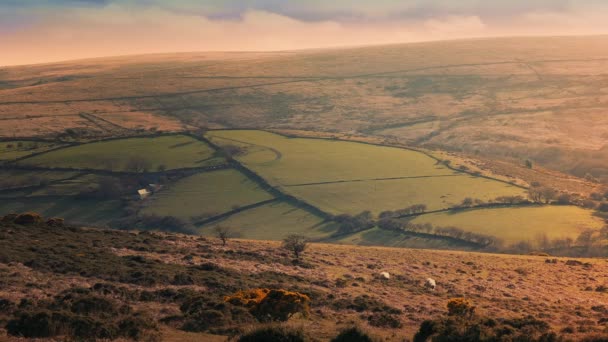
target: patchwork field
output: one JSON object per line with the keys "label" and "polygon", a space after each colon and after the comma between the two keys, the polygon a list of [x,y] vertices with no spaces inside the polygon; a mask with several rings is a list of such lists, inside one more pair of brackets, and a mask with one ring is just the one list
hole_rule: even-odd
{"label": "patchwork field", "polygon": [[187,177],[169,185],[151,198],[142,211],[142,214],[150,214],[166,216],[172,216],[188,220],[198,217],[206,217],[213,216],[245,206],[272,199],[273,196],[235,169],[224,170],[202,173]]}
{"label": "patchwork field", "polygon": [[171,135],[146,138],[134,138],[113,140],[98,142],[65,148],[23,160],[19,164],[46,167],[93,169],[117,171],[135,171],[140,172],[144,170],[151,171],[199,167],[215,165],[222,163],[223,159],[215,157],[214,150],[205,144],[191,137],[180,135]]}
{"label": "patchwork field", "polygon": [[435,226],[455,226],[468,231],[494,236],[502,239],[507,243],[514,243],[522,241],[534,242],[540,237],[545,236],[550,239],[576,238],[581,232],[587,229],[599,229],[604,225],[603,220],[594,216],[592,211],[572,206],[546,206],[542,207],[503,208],[495,209],[470,210],[458,212],[450,212],[430,214],[418,217],[411,222],[416,223],[429,223]]}
{"label": "patchwork field", "polygon": [[268,132],[227,130],[207,132],[207,136],[215,143],[225,147],[238,146],[242,151],[235,157],[270,182],[287,192],[333,214],[355,214],[368,209],[377,215],[380,211],[400,209],[415,204],[426,204],[430,210],[442,209],[458,205],[467,197],[489,200],[501,196],[525,194],[522,189],[511,185],[454,171],[425,154],[416,151],[358,143],[324,139],[290,138]]}
{"label": "patchwork field", "polygon": [[278,240],[283,238],[290,234],[301,234],[313,239],[325,238],[335,231],[334,224],[324,222],[324,220],[314,214],[285,202],[274,202],[233,215],[223,220],[214,222],[205,226],[201,227],[200,232],[204,235],[215,235],[214,231],[215,227],[220,226],[229,228],[241,238],[268,240]]}

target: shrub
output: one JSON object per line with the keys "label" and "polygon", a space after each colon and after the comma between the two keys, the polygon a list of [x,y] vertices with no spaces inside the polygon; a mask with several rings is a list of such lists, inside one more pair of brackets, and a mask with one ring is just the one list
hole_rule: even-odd
{"label": "shrub", "polygon": [[250,290],[240,291],[230,296],[224,298],[225,301],[235,305],[243,306],[248,308],[252,308],[260,304],[260,303],[268,294],[271,291],[267,289],[254,289]]}
{"label": "shrub", "polygon": [[46,221],[46,225],[52,227],[63,227],[64,225],[64,219],[62,218],[51,218]]}
{"label": "shrub", "polygon": [[254,290],[240,291],[233,295],[225,297],[225,301],[235,305],[239,305],[248,308],[253,315],[260,321],[264,322],[271,321],[286,321],[295,314],[300,314],[305,317],[308,317],[310,309],[310,298],[306,295],[296,292],[292,292],[281,289],[276,290],[260,289],[252,289]]}
{"label": "shrub", "polygon": [[28,213],[24,213],[17,215],[14,221],[15,224],[24,225],[37,225],[42,223],[43,222],[43,218],[38,214],[33,212],[26,212]]}
{"label": "shrub", "polygon": [[31,338],[50,338],[61,336],[68,340],[86,340],[127,338],[152,340],[156,338],[158,334],[155,322],[139,313],[133,313],[129,306],[120,304],[111,299],[91,294],[93,290],[84,288],[73,288],[65,291],[58,295],[51,301],[22,301],[12,320],[8,322],[6,328],[9,335]]}
{"label": "shrub", "polygon": [[401,310],[390,306],[383,302],[367,295],[361,295],[351,299],[340,299],[335,301],[331,306],[336,310],[343,310],[347,309],[352,310],[359,312],[369,311],[370,312],[383,312],[391,314],[400,314],[403,312]]}
{"label": "shrub", "polygon": [[300,254],[306,249],[308,241],[306,237],[299,235],[293,234],[286,237],[283,241],[282,248],[286,249],[294,253],[295,258],[299,260]]}
{"label": "shrub", "polygon": [[372,326],[377,327],[397,329],[402,327],[402,322],[396,317],[392,315],[383,312],[381,313],[376,313],[368,317],[369,324]]}
{"label": "shrub", "polygon": [[332,342],[372,342],[374,341],[368,334],[357,327],[352,327],[341,331],[335,338],[330,341]]}
{"label": "shrub", "polygon": [[301,329],[292,329],[282,326],[273,325],[259,328],[239,337],[238,342],[305,342],[309,340]]}
{"label": "shrub", "polygon": [[196,296],[185,299],[180,308],[185,318],[183,329],[189,331],[196,331],[196,332],[216,330],[237,323],[253,323],[255,320],[248,310],[242,307],[233,305],[218,298],[206,296]]}
{"label": "shrub", "polygon": [[423,322],[420,327],[413,340],[414,342],[435,341],[513,341],[540,342],[555,342],[563,340],[554,333],[550,331],[547,323],[530,317],[511,320],[500,319],[496,320],[489,318],[476,318],[467,320],[459,319],[454,319],[449,317],[433,320],[428,320]]}
{"label": "shrub", "polygon": [[475,308],[467,299],[463,298],[455,298],[449,300],[447,304],[448,312],[448,316],[469,317],[474,314]]}

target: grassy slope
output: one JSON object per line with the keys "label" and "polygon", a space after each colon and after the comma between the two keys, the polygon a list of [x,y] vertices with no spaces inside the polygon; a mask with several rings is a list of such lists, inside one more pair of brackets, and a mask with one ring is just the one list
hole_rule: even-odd
{"label": "grassy slope", "polygon": [[[159,119],[168,115],[186,122],[214,127],[291,128],[327,131],[385,133],[405,142],[424,144],[495,157],[499,156],[519,161],[530,157],[546,165],[583,176],[588,170],[599,176],[608,174],[605,158],[597,158],[592,155],[605,144],[606,76],[603,72],[608,64],[608,36],[585,37],[538,37],[460,40],[397,45],[278,53],[202,53],[111,58],[36,66],[4,68],[0,81],[9,87],[0,91],[0,115],[15,117],[0,128],[1,136],[49,134],[75,126],[97,130],[94,124],[77,116],[83,111],[103,117],[123,117],[116,122],[128,127],[141,121],[141,114],[152,115]],[[83,100],[66,107],[67,100]],[[58,101],[54,103],[35,103],[44,100]],[[32,113],[42,117],[31,119]]]}
{"label": "grassy slope", "polygon": [[197,174],[184,178],[170,185],[152,197],[141,213],[146,214],[153,214],[167,216],[174,216],[186,219],[201,215],[217,215],[231,210],[237,207],[244,206],[271,199],[274,197],[238,171],[230,169]]}
{"label": "grassy slope", "polygon": [[322,238],[327,237],[334,232],[334,227],[330,224],[323,223],[323,219],[305,210],[293,206],[285,202],[275,202],[239,213],[220,221],[214,222],[203,227],[200,230],[203,235],[214,235],[213,229],[217,226],[229,227],[241,237],[249,239],[274,240],[278,240],[295,233],[304,235],[311,238]]}
{"label": "grassy slope", "polygon": [[[422,153],[408,150],[357,143],[317,139],[289,138],[274,134],[260,131],[212,131],[207,134],[215,143],[226,145],[237,144],[247,149],[245,154],[237,157],[240,161],[265,178],[272,184],[280,186],[283,190],[334,214],[347,213],[353,214],[366,210],[378,213],[384,210],[403,208],[413,204],[425,204],[431,209],[441,209],[459,203],[466,197],[480,198],[486,200],[505,195],[523,194],[521,189],[503,183],[454,172]],[[397,177],[414,178],[394,180],[378,180]],[[329,184],[314,184],[310,183],[336,182]]]}
{"label": "grassy slope", "polygon": [[[169,296],[177,290],[184,289],[220,298],[239,290],[257,287],[278,287],[308,293],[312,301],[311,318],[294,322],[319,340],[329,340],[346,322],[359,324],[386,341],[401,341],[410,339],[423,320],[445,315],[447,299],[463,296],[471,301],[481,316],[516,318],[532,315],[545,321],[556,331],[569,326],[575,332],[565,335],[572,340],[581,340],[586,333],[605,331],[605,325],[597,322],[606,316],[599,308],[605,302],[606,292],[584,290],[604,285],[608,265],[604,260],[582,259],[589,267],[566,265],[567,258],[557,258],[556,264],[547,264],[544,257],[500,255],[404,249],[311,244],[302,257],[311,267],[294,267],[278,242],[231,240],[225,248],[216,240],[169,234],[51,228],[0,226],[0,297],[16,304],[22,299],[47,301],[62,291],[76,287],[90,288],[94,283],[114,284],[121,292],[95,293],[136,307],[158,320],[181,314],[178,308],[184,296]],[[401,329],[373,328],[366,322],[371,311],[358,312],[335,304],[352,302],[360,294],[404,311],[396,316],[404,325]],[[170,330],[166,339],[211,340],[207,335],[182,334]],[[171,285],[175,274],[188,274],[194,282],[190,285]],[[422,288],[427,277],[437,280],[437,290],[432,292]],[[144,301],[139,299],[142,290],[161,294]],[[380,281],[376,276],[383,271],[391,273],[390,281]],[[339,278],[344,282],[343,288],[335,284]],[[204,265],[215,265],[212,269],[198,267]],[[129,297],[120,294],[136,294]]]}
{"label": "grassy slope", "polygon": [[593,216],[591,211],[571,206],[547,206],[543,207],[503,208],[497,209],[468,210],[463,212],[430,214],[421,216],[413,220],[414,223],[430,223],[436,226],[455,226],[470,231],[499,237],[510,243],[528,240],[532,241],[543,234],[552,239],[569,237],[575,239],[582,230],[589,229],[600,229],[603,225],[602,220]]}
{"label": "grassy slope", "polygon": [[155,171],[162,164],[168,169],[208,166],[219,163],[221,159],[213,158],[215,152],[204,143],[187,136],[175,135],[177,136],[164,136],[149,138],[135,138],[115,140],[93,143],[54,151],[24,160],[20,163],[27,165],[50,167],[105,169],[110,169],[114,171],[125,171],[129,160],[134,157],[143,158],[150,163],[149,171]]}

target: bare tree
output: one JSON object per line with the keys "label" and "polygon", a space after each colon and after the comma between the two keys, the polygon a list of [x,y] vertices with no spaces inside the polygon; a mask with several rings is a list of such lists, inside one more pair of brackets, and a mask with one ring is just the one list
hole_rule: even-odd
{"label": "bare tree", "polygon": [[285,238],[282,245],[283,248],[293,252],[298,261],[301,253],[307,248],[308,241],[306,237],[296,234],[292,234]]}
{"label": "bare tree", "polygon": [[225,246],[230,238],[232,238],[234,235],[233,231],[230,228],[221,226],[217,226],[215,229],[216,237],[222,241],[222,245]]}

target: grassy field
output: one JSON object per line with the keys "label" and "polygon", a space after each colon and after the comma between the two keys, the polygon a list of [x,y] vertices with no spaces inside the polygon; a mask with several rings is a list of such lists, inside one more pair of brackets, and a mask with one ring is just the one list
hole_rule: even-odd
{"label": "grassy field", "polygon": [[201,173],[184,178],[168,186],[152,197],[141,212],[143,214],[153,214],[167,216],[174,216],[188,220],[198,216],[213,216],[244,206],[271,199],[274,197],[264,190],[237,170],[230,169],[217,171]]}
{"label": "grassy field", "polygon": [[469,197],[488,201],[504,195],[523,195],[524,191],[520,188],[495,181],[462,174],[455,174],[448,176],[438,176],[426,178],[354,182],[346,182],[303,186],[285,187],[286,191],[315,205],[333,214],[347,213],[354,214],[368,210],[375,214],[388,210],[402,209],[417,204],[426,204],[429,210],[434,210],[450,208],[460,204],[465,198]]}
{"label": "grassy field", "polygon": [[514,243],[522,241],[529,241],[534,242],[539,236],[546,235],[549,239],[565,238],[569,237],[575,239],[584,229],[599,229],[604,225],[601,219],[593,216],[591,211],[572,206],[545,206],[543,207],[503,208],[493,209],[471,210],[452,213],[452,212],[423,215],[414,219],[412,223],[430,223],[436,226],[454,226],[469,231],[497,237],[502,239],[507,243]]}
{"label": "grassy field", "polygon": [[229,217],[223,220],[214,222],[205,226],[201,227],[200,232],[204,235],[214,235],[214,228],[220,226],[229,228],[243,238],[267,240],[279,240],[290,234],[301,234],[311,238],[324,238],[331,234],[335,228],[330,224],[325,224],[321,218],[305,210],[293,206],[284,202],[276,202],[245,211]]}
{"label": "grassy field", "polygon": [[0,189],[6,189],[30,186],[35,186],[54,181],[72,177],[78,174],[78,172],[48,171],[36,171],[12,170],[6,169],[8,170],[0,170]]}
{"label": "grassy field", "polygon": [[14,141],[6,141],[0,142],[0,161],[8,161],[13,160],[27,156],[32,154],[46,151],[50,149],[55,148],[62,146],[62,144],[58,143],[44,142],[21,140]]}
{"label": "grassy field", "polygon": [[505,195],[523,195],[523,190],[508,184],[455,172],[425,154],[416,151],[351,142],[318,139],[292,138],[261,131],[211,131],[207,135],[213,142],[224,146],[237,145],[245,151],[236,158],[269,181],[289,193],[333,214],[347,213],[352,214],[367,210],[377,213],[386,210],[400,209],[415,204],[426,204],[430,210],[443,209],[459,204],[466,197],[488,200]]}
{"label": "grassy field", "polygon": [[123,205],[121,201],[117,200],[108,200],[78,199],[67,197],[58,197],[51,199],[44,197],[25,197],[18,199],[0,199],[0,214],[17,213],[32,211],[37,212],[48,217],[60,217],[70,222],[77,223],[87,226],[94,226],[105,225],[111,221],[120,218],[123,214]]}
{"label": "grassy field", "polygon": [[447,249],[470,250],[475,250],[465,243],[457,243],[453,241],[449,241],[444,239],[432,238],[427,238],[416,236],[403,234],[380,229],[376,227],[371,229],[359,232],[351,235],[328,239],[323,242],[326,242],[349,245],[368,246],[376,246],[406,248],[433,249]]}
{"label": "grassy field", "polygon": [[237,158],[272,183],[284,186],[289,185],[322,182],[332,182],[344,180],[369,180],[381,178],[449,175],[454,173],[445,167],[437,164],[435,160],[421,153],[402,149],[323,139],[287,138],[277,134],[261,131],[211,131],[207,135],[213,142],[223,145],[239,145],[247,147],[247,153]]}
{"label": "grassy field", "polygon": [[172,135],[148,138],[132,138],[97,142],[54,151],[23,160],[21,164],[48,167],[99,169],[117,171],[134,171],[135,165],[130,165],[135,161],[141,168],[145,168],[149,171],[155,171],[162,167],[168,170],[173,169],[208,166],[222,163],[223,159],[214,157],[215,151],[204,143],[190,137],[181,135]]}

